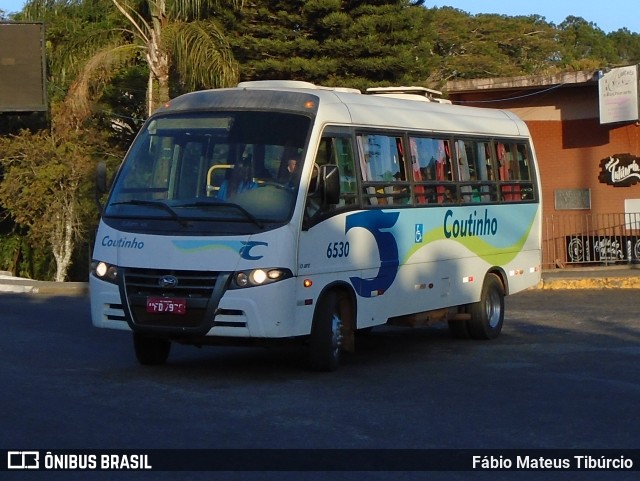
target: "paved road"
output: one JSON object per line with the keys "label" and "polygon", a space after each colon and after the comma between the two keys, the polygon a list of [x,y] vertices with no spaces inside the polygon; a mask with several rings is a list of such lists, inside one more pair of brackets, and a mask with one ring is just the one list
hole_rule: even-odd
{"label": "paved road", "polygon": [[[336,373],[313,373],[304,368],[305,351],[297,348],[197,348],[176,345],[167,366],[156,368],[137,366],[128,333],[91,328],[87,298],[0,294],[0,407],[0,449],[220,448],[640,448],[640,383],[640,325],[637,317],[639,290],[567,291],[534,291],[508,298],[505,326],[501,338],[488,342],[452,340],[444,327],[412,330],[382,328],[358,340],[358,349]],[[289,473],[209,474],[201,479],[316,479],[347,480],[386,479],[402,480],[427,479],[424,473],[365,474]],[[430,474],[428,479],[504,479],[505,473]],[[559,472],[556,477],[520,472],[514,479],[579,479]],[[621,474],[581,473],[580,479],[634,479]],[[147,479],[188,479],[183,475],[155,473]],[[90,479],[126,479],[111,473],[97,473]],[[79,474],[74,478],[68,474],[59,479],[87,479]],[[51,479],[51,473],[41,473],[40,479]]]}

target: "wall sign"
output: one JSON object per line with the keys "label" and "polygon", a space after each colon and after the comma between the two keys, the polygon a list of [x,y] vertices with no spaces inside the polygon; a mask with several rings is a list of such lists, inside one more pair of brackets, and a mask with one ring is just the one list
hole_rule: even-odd
{"label": "wall sign", "polygon": [[638,65],[616,68],[601,74],[598,82],[599,90],[599,100],[600,124],[629,121],[634,121],[639,119],[638,76]]}
{"label": "wall sign", "polygon": [[0,21],[0,112],[32,112],[48,110],[47,87],[47,78],[44,42],[45,28],[43,23],[17,23]]}
{"label": "wall sign", "polygon": [[600,182],[617,187],[628,187],[640,182],[640,158],[627,153],[625,154],[616,154],[600,161],[600,166],[601,170],[598,178]]}
{"label": "wall sign", "polygon": [[554,191],[554,201],[556,210],[578,210],[580,209],[587,210],[591,209],[591,193],[590,189],[559,189]]}

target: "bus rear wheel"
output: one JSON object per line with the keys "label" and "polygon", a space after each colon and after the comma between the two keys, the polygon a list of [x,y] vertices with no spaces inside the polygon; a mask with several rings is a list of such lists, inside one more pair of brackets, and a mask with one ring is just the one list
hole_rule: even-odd
{"label": "bus rear wheel", "polygon": [[488,274],[485,279],[482,289],[480,301],[470,305],[468,311],[471,318],[467,321],[467,325],[471,338],[481,340],[487,340],[494,339],[499,336],[503,325],[504,315],[504,287],[499,277],[494,274]]}
{"label": "bus rear wheel", "polygon": [[342,321],[339,308],[339,299],[338,295],[334,290],[323,295],[317,306],[314,314],[309,342],[309,355],[310,365],[313,370],[320,371],[335,371],[339,366],[342,341]]}
{"label": "bus rear wheel", "polygon": [[170,352],[171,344],[169,340],[147,336],[139,333],[134,333],[133,335],[134,349],[138,362],[143,365],[161,365],[165,363],[168,358]]}

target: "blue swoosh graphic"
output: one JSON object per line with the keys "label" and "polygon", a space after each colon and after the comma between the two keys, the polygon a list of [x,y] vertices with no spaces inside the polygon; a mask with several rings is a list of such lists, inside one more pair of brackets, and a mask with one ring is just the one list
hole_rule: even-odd
{"label": "blue swoosh graphic", "polygon": [[348,216],[345,222],[345,233],[356,227],[360,227],[369,231],[373,236],[377,245],[381,262],[380,268],[376,276],[371,279],[364,279],[360,277],[350,277],[352,284],[359,295],[366,298],[371,297],[373,292],[384,291],[391,286],[397,274],[399,263],[398,246],[393,233],[381,231],[392,228],[396,223],[399,217],[399,212],[387,212],[374,210],[355,213]]}
{"label": "blue swoosh graphic", "polygon": [[263,246],[268,247],[268,243],[256,241],[219,241],[197,240],[175,240],[171,242],[180,250],[190,252],[197,252],[207,250],[224,249],[229,250],[240,255],[240,257],[246,260],[258,260],[262,258],[262,255],[252,255],[251,250],[257,246]]}

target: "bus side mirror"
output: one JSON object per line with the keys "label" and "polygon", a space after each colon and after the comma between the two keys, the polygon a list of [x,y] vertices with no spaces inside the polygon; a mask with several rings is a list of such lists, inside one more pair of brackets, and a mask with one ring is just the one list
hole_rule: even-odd
{"label": "bus side mirror", "polygon": [[340,197],[340,177],[337,165],[326,164],[320,167],[321,191],[321,197],[323,205],[329,205],[338,204]]}
{"label": "bus side mirror", "polygon": [[96,185],[98,193],[102,194],[106,193],[107,189],[107,173],[106,164],[103,162],[99,162],[96,168]]}
{"label": "bus side mirror", "polygon": [[103,206],[100,199],[102,195],[107,192],[107,170],[105,162],[99,162],[96,168],[96,180],[96,198],[95,198],[99,211],[102,212]]}

